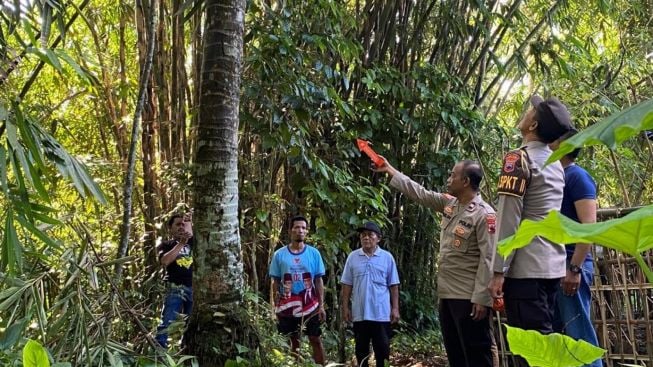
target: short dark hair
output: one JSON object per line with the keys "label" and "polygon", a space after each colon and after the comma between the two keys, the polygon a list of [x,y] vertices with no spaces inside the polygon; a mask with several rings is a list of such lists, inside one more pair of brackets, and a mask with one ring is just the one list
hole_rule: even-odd
{"label": "short dark hair", "polygon": [[292,229],[294,225],[294,223],[298,221],[302,221],[306,223],[307,227],[308,225],[308,221],[304,216],[300,215],[296,215],[291,218],[289,222],[289,229]]}
{"label": "short dark hair", "polygon": [[183,215],[181,214],[174,214],[170,216],[166,223],[168,228],[172,227],[173,223],[174,225],[174,220],[177,218],[182,218],[183,220]]}
{"label": "short dark hair", "polygon": [[[575,161],[579,155],[581,151],[581,148],[576,148],[571,152],[566,154],[565,157],[566,157],[572,161]],[[560,142],[562,142],[570,138],[578,133],[578,132],[575,128],[571,128],[573,129],[571,130],[566,133],[560,138]]]}
{"label": "short dark hair", "polygon": [[464,177],[469,178],[471,187],[475,192],[479,191],[481,180],[482,182],[483,174],[480,164],[474,160],[461,160],[462,165],[463,175]]}

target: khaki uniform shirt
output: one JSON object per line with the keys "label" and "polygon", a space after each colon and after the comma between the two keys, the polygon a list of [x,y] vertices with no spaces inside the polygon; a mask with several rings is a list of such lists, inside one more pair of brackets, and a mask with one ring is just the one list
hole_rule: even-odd
{"label": "khaki uniform shirt", "polygon": [[[497,224],[498,241],[514,234],[523,219],[541,220],[552,210],[559,210],[562,203],[564,184],[564,171],[559,161],[542,167],[552,152],[544,142],[532,141],[517,150],[509,152],[504,158],[498,188],[499,198]],[[515,251],[504,260],[498,253],[494,260],[493,270],[512,278],[532,278],[551,279],[564,277],[566,273],[565,264],[566,256],[565,247],[536,236],[529,245]]]}
{"label": "khaki uniform shirt", "polygon": [[440,244],[440,249],[438,261],[438,298],[443,299],[464,299],[469,300],[473,303],[488,306],[493,304],[487,288],[492,272],[492,258],[496,250],[495,221],[495,211],[478,195],[467,205],[460,204],[457,198],[450,195],[433,192],[428,190],[401,173],[396,173],[389,184],[416,202],[442,213]]}

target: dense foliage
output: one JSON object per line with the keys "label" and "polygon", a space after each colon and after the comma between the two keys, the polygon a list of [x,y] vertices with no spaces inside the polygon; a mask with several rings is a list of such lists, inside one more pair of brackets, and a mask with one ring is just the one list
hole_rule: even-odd
{"label": "dense foliage", "polygon": [[[269,317],[267,266],[272,252],[287,239],[285,219],[299,211],[310,217],[310,241],[320,248],[327,266],[328,333],[325,338],[330,360],[343,360],[352,348],[341,341],[347,332],[338,318],[338,280],[347,253],[357,246],[354,227],[371,218],[384,226],[384,246],[396,256],[402,281],[402,330],[408,332],[438,327],[435,312],[439,219],[434,213],[415,205],[387,187],[385,179],[370,172],[369,161],[357,152],[353,138],[364,137],[397,168],[430,188],[441,189],[454,162],[462,157],[481,160],[486,176],[483,195],[492,202],[500,155],[518,144],[513,128],[530,93],[554,94],[569,105],[576,124],[582,129],[613,113],[653,96],[650,45],[650,1],[461,1],[252,1],[247,2],[239,136],[239,216],[243,263],[250,292],[247,310],[260,340],[259,350],[241,345],[242,357],[263,365],[291,363]],[[193,196],[191,169],[196,152],[204,1],[167,0],[135,2],[111,1],[4,1],[0,7],[0,182],[1,186],[0,363],[21,365],[21,351],[31,337],[45,346],[54,361],[80,365],[146,365],[155,359],[151,335],[156,325],[162,285],[154,251],[156,239],[167,235],[161,225],[169,213],[187,209]],[[641,133],[613,151],[601,146],[587,149],[580,161],[598,181],[601,207],[635,206],[651,202],[652,145]],[[135,187],[128,247],[119,250],[126,169],[130,144],[138,148]],[[153,62],[137,141],[131,140],[140,76],[147,56],[148,24],[156,20]],[[185,363],[177,357],[156,357],[169,365]]]}

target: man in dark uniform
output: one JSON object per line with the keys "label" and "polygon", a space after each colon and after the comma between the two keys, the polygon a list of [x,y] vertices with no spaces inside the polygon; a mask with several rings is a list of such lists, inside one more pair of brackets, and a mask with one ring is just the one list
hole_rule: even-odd
{"label": "man in dark uniform", "polygon": [[[531,98],[532,107],[517,124],[523,139],[521,148],[509,152],[504,156],[502,169],[498,185],[499,201],[497,223],[498,241],[514,234],[523,219],[541,220],[552,210],[559,210],[562,203],[564,183],[564,173],[561,163],[557,162],[544,166],[545,162],[552,153],[547,144],[551,143],[572,129],[570,115],[566,107],[556,98],[543,99],[537,95]],[[514,252],[505,259],[499,255],[495,256],[493,268],[494,274],[489,285],[490,294],[495,298],[504,298],[508,325],[547,334],[553,332],[552,324],[555,307],[555,297],[561,278],[565,276],[565,248],[540,237],[535,237],[529,245]],[[518,365],[523,366],[529,365],[522,359],[518,357]]]}
{"label": "man in dark uniform", "polygon": [[447,181],[448,195],[427,190],[391,166],[384,157],[385,164],[374,171],[385,172],[392,177],[390,185],[420,204],[431,208],[442,214],[439,257],[438,262],[438,280],[439,315],[446,352],[451,367],[493,367],[492,338],[490,330],[489,308],[492,304],[492,300],[486,288],[492,274],[491,262],[496,249],[495,223],[496,218],[494,210],[480,197],[479,190],[483,174],[479,164],[475,161],[465,160],[455,164]]}

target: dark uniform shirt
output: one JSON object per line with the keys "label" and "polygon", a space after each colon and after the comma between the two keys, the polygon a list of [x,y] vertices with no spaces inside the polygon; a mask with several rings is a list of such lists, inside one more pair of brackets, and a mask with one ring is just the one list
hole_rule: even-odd
{"label": "dark uniform shirt", "polygon": [[403,174],[396,173],[389,184],[403,193],[416,202],[442,213],[440,241],[440,250],[438,262],[438,297],[442,299],[462,299],[469,300],[473,303],[488,306],[493,304],[487,288],[492,272],[492,258],[496,250],[495,222],[496,218],[494,210],[478,195],[469,203],[465,205],[461,204],[458,199],[450,195],[429,191]]}

